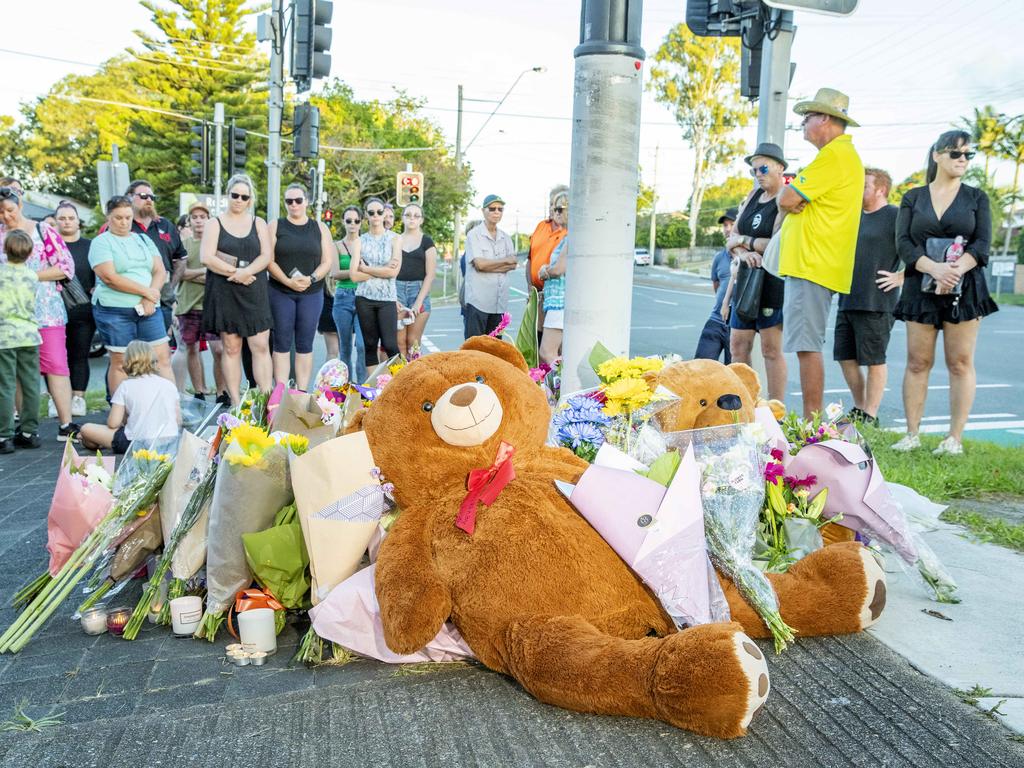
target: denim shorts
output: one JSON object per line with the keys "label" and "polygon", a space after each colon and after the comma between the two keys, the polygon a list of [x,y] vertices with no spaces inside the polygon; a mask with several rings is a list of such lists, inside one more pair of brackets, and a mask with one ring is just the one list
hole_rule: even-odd
{"label": "denim shorts", "polygon": [[396,281],[397,300],[402,306],[414,309],[418,312],[431,312],[431,304],[429,294],[425,299],[421,308],[412,306],[418,296],[423,284],[423,281]]}
{"label": "denim shorts", "polygon": [[93,314],[96,325],[106,348],[111,352],[123,353],[130,342],[136,340],[145,341],[155,345],[169,342],[163,316],[158,307],[156,312],[147,316],[140,316],[133,307],[107,307],[96,303],[93,308]]}

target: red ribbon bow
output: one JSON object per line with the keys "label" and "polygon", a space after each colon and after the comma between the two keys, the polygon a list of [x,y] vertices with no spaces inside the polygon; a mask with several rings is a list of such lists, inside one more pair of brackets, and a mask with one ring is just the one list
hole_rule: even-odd
{"label": "red ribbon bow", "polygon": [[467,477],[467,488],[469,492],[461,504],[455,523],[457,527],[472,535],[475,529],[477,502],[481,502],[486,506],[493,504],[505,486],[516,477],[511,459],[515,450],[513,446],[505,442],[501,442],[494,462],[489,468],[472,470]]}

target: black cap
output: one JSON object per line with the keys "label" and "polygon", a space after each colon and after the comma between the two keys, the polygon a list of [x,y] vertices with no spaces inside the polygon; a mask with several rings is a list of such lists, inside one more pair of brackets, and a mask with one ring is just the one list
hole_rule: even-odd
{"label": "black cap", "polygon": [[719,224],[723,223],[725,220],[736,221],[738,216],[738,209],[735,207],[731,207],[721,216],[717,219]]}

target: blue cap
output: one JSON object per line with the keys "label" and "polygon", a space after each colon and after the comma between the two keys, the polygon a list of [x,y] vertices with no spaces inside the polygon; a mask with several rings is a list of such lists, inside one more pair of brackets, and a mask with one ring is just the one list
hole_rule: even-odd
{"label": "blue cap", "polygon": [[494,194],[489,194],[484,198],[482,206],[484,209],[492,204],[497,202],[505,204],[504,199],[498,195]]}

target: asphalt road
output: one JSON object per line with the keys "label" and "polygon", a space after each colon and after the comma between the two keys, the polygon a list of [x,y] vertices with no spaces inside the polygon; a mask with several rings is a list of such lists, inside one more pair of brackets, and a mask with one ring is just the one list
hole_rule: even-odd
{"label": "asphalt road", "polygon": [[[976,356],[978,383],[977,396],[967,428],[967,437],[1009,444],[1024,444],[1024,357],[1021,353],[1024,336],[1024,309],[1008,306],[982,322],[982,334]],[[675,353],[690,359],[713,303],[710,280],[659,267],[637,267],[634,271],[632,310],[631,353],[638,355]],[[904,325],[896,322],[889,349],[889,382],[879,415],[886,426],[899,430],[905,426],[900,389],[906,358]],[[463,340],[462,321],[457,303],[436,301],[426,331],[425,347],[428,351],[457,349]],[[949,424],[948,380],[939,342],[922,429],[924,433],[944,434]],[[826,402],[838,401],[848,408],[853,404],[837,363],[826,364]],[[522,269],[513,272],[512,333],[517,329],[526,300]],[[800,408],[801,400],[796,355],[787,355],[788,377],[786,404],[791,408]],[[106,359],[94,359],[91,387],[101,386]],[[315,347],[315,371],[326,355],[319,337]],[[830,357],[834,309],[826,348]]]}

